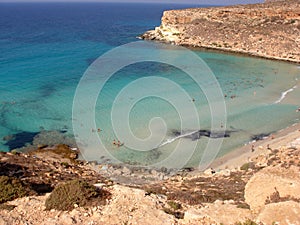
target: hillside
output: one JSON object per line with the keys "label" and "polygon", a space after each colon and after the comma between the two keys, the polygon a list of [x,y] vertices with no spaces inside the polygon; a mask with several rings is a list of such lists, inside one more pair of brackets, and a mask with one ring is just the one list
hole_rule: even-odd
{"label": "hillside", "polygon": [[273,59],[277,59],[300,63],[300,1],[294,0],[287,1],[273,1],[260,4],[240,5],[224,7],[198,8],[165,11],[161,20],[161,25],[153,30],[147,32],[141,36],[145,40],[155,40],[184,46],[199,47],[242,53]]}
{"label": "hillside", "polygon": [[[179,224],[183,225],[200,224],[252,224],[300,224],[300,146],[299,129],[274,139],[270,138],[267,143],[256,143],[260,146],[253,152],[244,165],[230,169],[223,169],[213,172],[209,169],[203,173],[196,171],[182,170],[172,174],[161,169],[133,168],[127,166],[89,163],[75,160],[76,152],[64,145],[59,145],[35,150],[28,153],[0,153],[0,224],[7,225],[14,224],[25,225],[56,224],[65,225],[74,224],[95,225],[100,224]],[[80,180],[94,186],[102,195],[84,199],[80,191],[74,192],[79,188],[84,192],[90,193],[91,187],[85,185],[80,187],[76,186]],[[60,209],[49,208],[49,198],[54,205]],[[71,189],[62,189],[62,185],[71,184]],[[60,195],[53,197],[58,190],[63,191]],[[68,202],[70,208],[62,210]]]}

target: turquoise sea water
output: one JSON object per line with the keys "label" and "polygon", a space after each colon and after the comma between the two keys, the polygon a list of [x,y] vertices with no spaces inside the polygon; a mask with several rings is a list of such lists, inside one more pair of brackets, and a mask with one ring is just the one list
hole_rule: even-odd
{"label": "turquoise sea water", "polygon": [[[81,77],[94,60],[106,52],[120,45],[135,41],[138,35],[159,25],[163,10],[174,8],[183,8],[188,7],[183,5],[143,4],[45,4],[0,4],[0,138],[0,150],[7,151],[18,148],[30,141],[40,131],[63,131],[65,135],[73,135],[72,124],[72,107],[75,91]],[[96,127],[102,129],[99,136],[108,151],[119,160],[133,162],[140,164],[154,164],[168,157],[179,141],[187,148],[196,143],[195,153],[187,165],[197,166],[209,139],[203,135],[198,141],[194,137],[177,139],[176,136],[201,129],[210,130],[211,119],[208,104],[204,94],[190,77],[179,69],[169,65],[151,62],[144,62],[125,67],[112,76],[103,88],[96,105],[95,116]],[[221,155],[256,138],[289,126],[299,121],[300,114],[295,111],[299,106],[300,66],[281,62],[197,50],[193,52],[201,57],[215,75],[225,96],[227,115],[226,130],[231,134],[224,141],[219,153]],[[149,122],[152,118],[159,117],[164,119],[167,128],[166,133],[162,130],[157,129],[154,135],[161,139],[161,143],[168,143],[152,151],[138,152],[126,146],[131,140],[120,140],[126,144],[120,147],[112,145],[113,140],[118,138],[113,129],[110,118],[113,102],[120,91],[135,80],[151,76],[165,78],[176,83],[185,90],[194,102],[201,126],[191,123],[185,127],[181,127],[180,115],[170,103],[152,96],[139,101],[132,109],[129,120],[132,133],[141,140],[150,136]],[[179,92],[175,89],[168,89],[157,84],[150,84],[155,85],[158,91],[169,93],[172,97],[177,98]],[[92,159],[99,160],[102,155],[96,151]],[[131,99],[125,98],[121,102],[125,108]],[[91,136],[97,132],[90,126]],[[160,51],[173,51],[171,47]],[[186,154],[183,147],[179,154]],[[150,88],[146,82],[144,89]],[[49,135],[49,139],[57,138]]]}

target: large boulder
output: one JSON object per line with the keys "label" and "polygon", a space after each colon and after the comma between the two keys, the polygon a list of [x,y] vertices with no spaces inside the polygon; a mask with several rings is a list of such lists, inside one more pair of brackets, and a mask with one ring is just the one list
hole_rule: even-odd
{"label": "large boulder", "polygon": [[300,194],[300,170],[298,167],[292,166],[288,168],[285,168],[280,165],[273,167],[268,167],[263,169],[254,175],[248,182],[245,187],[245,199],[246,203],[250,205],[251,210],[258,212],[264,207],[268,198],[277,191],[280,197],[289,197],[299,198]]}
{"label": "large boulder", "polygon": [[147,196],[145,195],[145,191],[118,185],[114,185],[113,189],[111,190],[112,194],[112,198],[108,204],[103,208],[101,218],[97,220],[101,224],[137,224],[150,225],[155,224],[159,225],[170,224],[175,224],[175,216],[165,213],[162,209],[161,204],[166,203],[166,199],[155,195]]}
{"label": "large boulder", "polygon": [[206,204],[205,207],[198,208],[192,208],[188,209],[185,213],[184,219],[179,221],[179,225],[202,224],[234,224],[238,221],[245,221],[248,219],[253,219],[253,215],[249,209],[239,208],[235,205],[230,203],[217,200],[214,203]]}
{"label": "large boulder", "polygon": [[289,224],[299,225],[300,223],[300,203],[292,201],[286,201],[288,202],[284,202],[274,203],[266,205],[256,220],[261,222],[264,224],[274,224],[276,221],[276,224],[285,225],[291,225]]}

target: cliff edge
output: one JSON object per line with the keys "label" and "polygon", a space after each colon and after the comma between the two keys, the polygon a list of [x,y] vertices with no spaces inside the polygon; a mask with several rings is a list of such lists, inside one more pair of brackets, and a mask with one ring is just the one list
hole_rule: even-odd
{"label": "cliff edge", "polygon": [[223,7],[197,8],[165,11],[161,21],[161,25],[153,30],[144,33],[141,37],[146,40],[154,40],[186,46],[208,48],[248,54],[265,58],[276,59],[300,63],[300,0],[288,0],[284,1],[267,2],[260,4],[240,5]]}

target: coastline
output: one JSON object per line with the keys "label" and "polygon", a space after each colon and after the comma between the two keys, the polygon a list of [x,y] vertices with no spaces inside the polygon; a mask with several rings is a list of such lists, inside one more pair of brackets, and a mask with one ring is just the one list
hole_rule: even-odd
{"label": "coastline", "polygon": [[[279,149],[283,147],[294,147],[292,142],[297,143],[294,145],[300,145],[300,123],[296,123],[286,128],[280,130],[272,134],[265,139],[261,140],[251,143],[249,143],[241,147],[231,151],[223,156],[219,157],[220,158],[215,159],[211,165],[211,167],[218,171],[226,169],[239,169],[243,164],[251,162],[255,158],[261,155],[266,155],[270,151],[275,149]],[[254,152],[252,152],[252,145],[254,145]]]}
{"label": "coastline", "polygon": [[[235,50],[224,48],[216,48],[209,46],[202,46],[184,45],[180,45],[193,51],[202,51],[216,53],[228,54],[229,55],[244,57],[252,57],[260,59],[275,61],[280,61],[280,62],[292,64],[300,66],[300,60],[292,60],[284,58],[276,57],[271,57],[266,55],[262,55],[254,54],[253,53],[242,50]],[[159,41],[163,43],[165,42],[161,41]]]}
{"label": "coastline", "polygon": [[238,5],[222,7],[196,8],[165,11],[162,17],[160,26],[141,35],[141,39],[153,41],[157,41],[194,48],[201,48],[234,53],[274,60],[279,60],[293,63],[300,64],[300,48],[299,44],[300,28],[300,2],[293,0],[289,1],[275,1],[258,4],[254,4]]}

